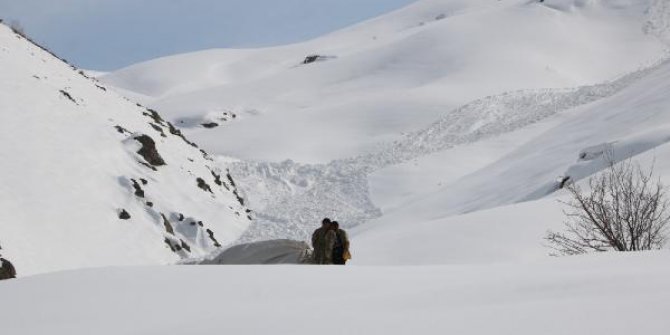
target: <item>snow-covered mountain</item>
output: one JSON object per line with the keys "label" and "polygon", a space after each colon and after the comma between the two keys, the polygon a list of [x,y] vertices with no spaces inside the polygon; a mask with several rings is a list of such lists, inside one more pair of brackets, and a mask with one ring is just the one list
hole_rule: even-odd
{"label": "snow-covered mountain", "polygon": [[[528,154],[538,156],[534,162],[506,156],[532,142],[533,129],[548,129],[572,110],[619,94],[654,73],[664,70],[670,34],[670,4],[662,0],[550,0],[544,1],[424,0],[392,13],[311,41],[280,47],[244,50],[212,50],[163,58],[123,69],[100,78],[120,91],[162,111],[179,127],[213,153],[226,154],[242,159],[230,168],[259,217],[240,241],[287,237],[304,239],[322,216],[336,217],[350,228],[375,219],[382,221],[432,219],[539,198],[551,192],[555,179],[567,173],[581,150],[635,135],[631,132],[595,132],[561,148],[561,155],[544,158],[545,147],[529,147]],[[391,207],[407,207],[406,216],[391,217]],[[500,145],[501,135],[521,133],[526,134]],[[563,140],[558,131],[550,141],[555,145]],[[500,178],[501,173],[514,174],[514,178]],[[576,179],[589,175],[577,172]],[[626,122],[611,127],[626,127]]]}
{"label": "snow-covered mountain", "polygon": [[[186,227],[202,232],[211,224],[221,245],[274,238],[305,239],[325,215],[349,227],[354,266],[189,266],[95,269],[51,274],[0,283],[0,296],[12,303],[0,305],[1,329],[16,334],[107,334],[208,333],[377,334],[661,334],[668,330],[668,250],[552,258],[542,240],[548,229],[560,230],[564,222],[562,180],[580,181],[605,167],[605,153],[619,160],[631,157],[670,185],[670,73],[670,0],[422,0],[404,9],[312,41],[275,48],[244,50],[214,50],[162,58],[100,77],[110,89],[80,75],[4,29],[0,31],[0,62],[11,80],[1,80],[2,137],[3,158],[9,172],[3,175],[2,211],[10,218],[0,223],[0,242],[9,258],[30,269],[32,259],[51,260],[48,250],[32,248],[36,240],[71,258],[65,267],[173,261],[179,258],[163,243],[182,239],[194,248]],[[255,245],[302,245],[296,242],[278,241],[230,247],[224,258],[287,261],[287,255],[267,255],[269,248],[250,250]],[[150,135],[167,165],[151,168],[138,152],[138,134]],[[165,113],[167,121],[159,122],[150,111],[118,98],[111,89]],[[214,153],[210,159],[179,137],[176,128]],[[203,221],[203,226],[179,224],[179,212]],[[250,225],[237,197],[255,211]],[[212,250],[211,240],[203,239],[197,254]],[[129,222],[117,219],[120,208],[132,213]],[[159,213],[165,213],[176,236],[170,233]],[[228,167],[234,182],[224,184]],[[216,198],[198,187],[207,184]],[[189,289],[170,295],[175,286]]]}
{"label": "snow-covered mountain", "polygon": [[[323,163],[374,151],[378,145],[402,138],[402,134],[423,128],[447,112],[473,100],[514,90],[572,87],[603,82],[654,63],[663,57],[667,46],[658,36],[665,34],[664,0],[549,0],[544,2],[521,0],[424,0],[390,14],[308,42],[273,48],[241,50],[212,50],[163,58],[129,67],[100,78],[105,82],[132,92],[145,103],[156,108],[210,151],[246,159],[269,161],[293,160],[304,163]],[[309,55],[318,55],[314,63],[302,64]],[[202,124],[218,123],[219,127],[207,129]]]}
{"label": "snow-covered mountain", "polygon": [[4,26],[0,24],[0,112],[2,116],[0,124],[0,212],[4,213],[0,225],[0,243],[3,255],[13,261],[20,275],[95,266],[172,263],[183,258],[203,255],[236,239],[251,223],[251,216],[238,193],[236,184],[225,170],[157,113],[120,96]]}

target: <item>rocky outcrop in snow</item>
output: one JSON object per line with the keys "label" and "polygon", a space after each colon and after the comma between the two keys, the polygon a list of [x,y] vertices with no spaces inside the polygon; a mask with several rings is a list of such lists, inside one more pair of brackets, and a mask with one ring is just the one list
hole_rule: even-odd
{"label": "rocky outcrop in snow", "polygon": [[251,216],[232,179],[222,182],[220,175],[226,173],[210,157],[155,111],[129,101],[88,77],[4,26],[0,26],[0,111],[4,118],[0,125],[0,148],[3,164],[0,176],[0,209],[5,215],[0,223],[0,234],[5,252],[25,274],[92,266],[163,263],[204,255],[236,239],[251,222]]}

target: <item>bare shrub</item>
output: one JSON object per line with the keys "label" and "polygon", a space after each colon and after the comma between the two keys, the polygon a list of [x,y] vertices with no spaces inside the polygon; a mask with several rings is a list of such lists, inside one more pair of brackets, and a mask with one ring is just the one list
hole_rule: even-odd
{"label": "bare shrub", "polygon": [[657,179],[653,178],[653,167],[646,171],[629,160],[616,164],[611,159],[608,168],[604,171],[589,178],[588,183],[591,193],[583,192],[579,186],[571,182],[565,187],[571,195],[571,200],[563,203],[569,208],[563,212],[569,217],[565,224],[565,233],[549,231],[545,239],[549,242],[549,246],[562,255],[582,254],[592,251],[600,252],[609,251],[631,251],[661,249],[666,241],[666,226],[670,220],[669,204],[666,187]]}

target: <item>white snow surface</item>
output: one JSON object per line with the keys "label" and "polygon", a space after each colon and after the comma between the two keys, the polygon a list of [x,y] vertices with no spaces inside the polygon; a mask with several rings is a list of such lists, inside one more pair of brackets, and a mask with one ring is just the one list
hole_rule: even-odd
{"label": "white snow surface", "polygon": [[[208,234],[208,228],[221,245],[236,239],[249,224],[245,207],[238,202],[231,185],[226,185],[230,190],[216,184],[213,172],[220,174],[227,184],[226,171],[215,165],[211,158],[179,137],[172,135],[166,122],[154,118],[147,109],[129,101],[82,74],[40,48],[14,33],[4,25],[0,25],[0,111],[2,118],[0,125],[0,212],[4,213],[0,225],[0,244],[3,256],[11,260],[21,276],[59,270],[113,265],[166,264],[187,257],[204,255],[218,248]],[[166,164],[153,171],[137,152],[142,145],[133,138],[143,134],[150,136]],[[198,188],[197,178],[202,178],[211,188],[211,193]],[[129,220],[120,220],[119,213],[125,209],[131,216]]]}
{"label": "white snow surface", "polygon": [[[276,48],[244,50],[213,50],[169,57],[137,65],[102,77],[119,92],[157,108],[205,148],[220,155],[205,163],[220,170],[228,167],[256,220],[239,228],[234,247],[221,254],[226,263],[266,263],[274,257],[292,255],[325,215],[338,220],[350,231],[353,258],[346,267],[295,265],[261,266],[189,266],[104,268],[53,273],[0,283],[0,297],[11,303],[0,305],[0,325],[11,334],[100,334],[229,333],[354,334],[666,334],[670,328],[666,315],[670,307],[668,250],[637,253],[607,253],[554,259],[542,240],[548,229],[560,230],[565,219],[560,201],[568,199],[557,185],[566,176],[579,183],[605,167],[606,152],[617,160],[631,158],[645,168],[652,167],[665,184],[670,184],[670,67],[666,51],[670,35],[670,3],[666,0],[502,0],[422,0],[404,9],[312,41]],[[329,56],[310,65],[300,63],[309,54]],[[219,127],[203,128],[200,123],[219,121]],[[257,241],[289,238],[295,241]]]}
{"label": "white snow surface", "polygon": [[[669,328],[667,312],[670,307],[668,252],[639,254],[611,254],[515,264],[388,267],[246,266],[199,266],[114,268],[58,273],[0,283],[2,333],[28,335],[57,334],[81,335],[152,334],[204,334],[221,333],[244,334],[426,334],[561,334],[584,335],[666,334]],[[175,287],[185,288],[176,292]]]}

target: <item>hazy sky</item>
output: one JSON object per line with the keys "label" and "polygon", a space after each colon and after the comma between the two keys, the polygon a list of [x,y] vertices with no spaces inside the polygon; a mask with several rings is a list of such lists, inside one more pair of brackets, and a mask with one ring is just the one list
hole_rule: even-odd
{"label": "hazy sky", "polygon": [[281,44],[308,39],[403,6],[416,0],[0,0],[0,17],[8,23],[14,21],[19,22],[29,36],[79,67],[97,70],[112,70],[141,61],[172,54],[218,47],[249,47]]}

